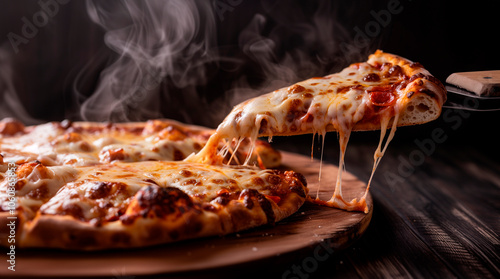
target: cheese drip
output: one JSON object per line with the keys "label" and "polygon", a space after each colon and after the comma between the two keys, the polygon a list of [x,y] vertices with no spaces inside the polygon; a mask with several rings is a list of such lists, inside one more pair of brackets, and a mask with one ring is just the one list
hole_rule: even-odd
{"label": "cheese drip", "polygon": [[[339,136],[340,152],[338,173],[333,196],[327,201],[320,200],[317,194],[316,199],[308,199],[316,203],[351,211],[361,211],[368,212],[366,198],[372,179],[381,159],[394,135],[399,118],[399,113],[405,108],[406,92],[404,86],[394,86],[388,87],[387,83],[396,85],[399,80],[398,76],[384,78],[380,81],[378,68],[366,63],[356,63],[338,73],[319,78],[312,78],[295,84],[289,87],[279,89],[246,101],[235,106],[219,126],[206,145],[200,152],[189,157],[187,161],[214,164],[222,163],[221,154],[217,154],[217,146],[220,140],[227,140],[225,151],[230,152],[229,143],[234,140],[239,141],[243,138],[250,138],[252,145],[252,151],[258,136],[290,136],[304,134],[317,134],[323,136],[323,142],[327,131],[337,131]],[[365,193],[360,197],[347,201],[342,192],[342,176],[345,169],[345,154],[349,140],[352,131],[368,129],[372,131],[374,125],[373,121],[380,122],[381,135],[379,144],[374,155],[374,163]],[[386,138],[386,132],[391,122],[393,118],[390,135]],[[318,179],[321,180],[321,168]],[[396,105],[391,104],[396,99]],[[248,159],[242,164],[248,164]]]}
{"label": "cheese drip", "polygon": [[[366,202],[366,198],[375,172],[390,143],[394,137],[397,127],[397,123],[399,116],[398,112],[394,118],[390,132],[386,140],[386,132],[389,126],[391,117],[383,117],[381,120],[381,133],[379,143],[374,155],[374,162],[369,180],[365,192],[361,198],[360,196],[359,202],[356,197],[350,201],[346,201],[342,194],[342,175],[345,170],[345,154],[350,136],[352,130],[339,130],[339,139],[340,151],[338,173],[334,193],[328,201],[319,200],[319,188],[317,194],[316,199],[310,199],[311,202],[327,206],[343,209],[349,211],[361,211],[368,213],[369,209]],[[320,163],[322,165],[322,158]]]}

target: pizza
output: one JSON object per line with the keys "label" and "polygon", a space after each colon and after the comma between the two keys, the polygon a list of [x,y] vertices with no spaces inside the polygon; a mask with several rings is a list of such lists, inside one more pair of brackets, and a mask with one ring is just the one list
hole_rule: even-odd
{"label": "pizza", "polygon": [[[366,198],[373,174],[398,126],[421,124],[434,120],[440,115],[442,106],[446,99],[446,90],[440,81],[434,77],[419,63],[378,50],[364,62],[352,64],[340,72],[322,77],[315,77],[249,100],[235,106],[229,114],[219,126],[203,150],[193,157],[192,161],[213,162],[213,147],[217,145],[221,139],[240,140],[248,137],[253,141],[262,136],[291,136],[301,134],[318,134],[324,137],[328,131],[338,131],[340,147],[339,173],[333,196],[329,201],[314,200],[318,203],[349,210],[367,211]],[[351,131],[381,130],[380,142],[374,156],[374,166],[365,194],[358,200],[347,201],[343,199],[341,188],[342,173],[344,168],[344,156]],[[390,127],[390,134],[386,137],[386,131]]]}
{"label": "pizza", "polygon": [[[338,73],[303,81],[236,105],[216,130],[185,124],[170,120],[154,120],[130,123],[54,122],[27,127],[13,119],[0,120],[0,235],[0,245],[9,246],[12,240],[6,231],[13,224],[16,237],[13,241],[19,247],[45,247],[82,250],[140,247],[209,236],[223,235],[277,222],[296,212],[306,201],[347,210],[367,211],[366,197],[373,174],[398,126],[421,124],[439,117],[446,94],[443,85],[419,64],[395,55],[377,51],[366,62],[353,64]],[[332,199],[325,201],[310,197],[304,176],[294,171],[280,169],[281,154],[269,144],[274,136],[291,136],[301,134],[325,135],[329,131],[338,131],[341,151],[337,181]],[[342,196],[341,184],[345,152],[351,131],[381,130],[380,142],[374,155],[374,166],[364,196],[347,202]],[[269,143],[261,140],[263,136],[269,137]]]}
{"label": "pizza", "polygon": [[[45,166],[39,162],[26,163],[19,166],[16,171],[18,181],[16,185],[16,219],[18,223],[15,242],[18,247],[44,247],[87,250],[140,247],[208,236],[224,235],[267,224],[273,224],[297,211],[305,201],[307,190],[304,178],[295,172],[226,165],[213,166],[202,164],[160,161],[145,161],[132,163],[122,162],[81,167],[67,166]],[[7,211],[0,215],[1,223],[5,226],[10,215]],[[2,202],[2,210],[8,209],[8,200]],[[7,237],[1,237],[2,245],[8,246]]]}
{"label": "pizza", "polygon": [[[117,161],[126,162],[151,161],[180,161],[201,149],[214,131],[211,129],[194,125],[190,125],[167,119],[150,120],[146,122],[113,123],[73,122],[67,120],[26,127],[16,119],[6,119],[0,120],[0,143],[1,153],[17,163],[22,163],[37,160],[47,166],[60,165],[85,166]],[[231,158],[232,164],[237,164],[241,161],[248,160],[247,164],[270,168],[279,166],[281,161],[280,153],[273,149],[268,142],[258,141],[250,146],[249,140],[243,140],[239,145],[237,151],[232,152],[227,148],[222,161],[226,162]],[[225,146],[221,144],[218,150]]]}
{"label": "pizza", "polygon": [[[238,151],[218,150],[220,164],[208,165],[181,161],[188,155],[201,149],[213,131],[209,129],[185,124],[170,120],[152,120],[145,123],[127,123],[55,122],[26,127],[21,123],[12,119],[4,119],[0,124],[0,221],[1,227],[0,244],[9,247],[13,240],[18,247],[45,247],[84,250],[139,247],[208,236],[223,235],[267,224],[273,224],[297,211],[306,199],[307,191],[306,182],[303,176],[295,172],[265,168],[275,166],[280,163],[280,154],[264,141],[252,144],[252,152],[246,141],[238,142]],[[15,239],[8,238],[7,224],[15,222]],[[247,165],[237,164],[237,157],[247,161]]]}

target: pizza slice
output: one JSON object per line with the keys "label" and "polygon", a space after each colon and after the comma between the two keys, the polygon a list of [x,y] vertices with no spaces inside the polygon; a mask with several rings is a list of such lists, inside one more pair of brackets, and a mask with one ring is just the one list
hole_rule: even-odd
{"label": "pizza slice", "polygon": [[[421,124],[434,120],[440,115],[442,106],[446,98],[446,90],[439,80],[432,76],[421,64],[413,62],[401,57],[378,50],[366,62],[353,64],[338,73],[309,79],[258,97],[246,101],[236,106],[220,125],[203,150],[187,160],[211,163],[218,158],[214,154],[214,148],[221,139],[242,141],[245,137],[254,142],[261,136],[289,136],[301,134],[319,134],[323,136],[329,131],[338,131],[341,152],[338,178],[334,194],[329,201],[314,201],[327,205],[349,210],[367,211],[365,199],[371,180],[369,181],[365,195],[358,200],[346,201],[342,198],[341,183],[345,150],[352,131],[381,130],[380,142],[374,156],[373,174],[398,126]],[[383,147],[382,146],[388,128],[392,128]]]}
{"label": "pizza slice", "polygon": [[[16,168],[16,202],[12,206],[5,191],[9,190],[5,161],[0,160],[0,198],[0,212],[1,236],[10,220],[16,219],[16,247],[45,247],[80,250],[98,250],[102,249],[140,247],[201,237],[224,235],[267,224],[273,224],[297,211],[304,202],[308,191],[304,177],[292,171],[266,170],[250,166],[211,165],[181,162],[148,161],[144,162],[118,162],[88,166],[44,166],[41,162],[23,163]],[[0,237],[0,245],[9,246],[8,237]]]}

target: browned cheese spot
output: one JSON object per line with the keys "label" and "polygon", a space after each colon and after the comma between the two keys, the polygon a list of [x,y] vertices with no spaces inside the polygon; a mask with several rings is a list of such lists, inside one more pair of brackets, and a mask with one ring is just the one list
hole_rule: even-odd
{"label": "browned cheese spot", "polygon": [[297,84],[290,86],[288,89],[288,93],[291,94],[300,93],[305,91],[306,90],[303,86]]}

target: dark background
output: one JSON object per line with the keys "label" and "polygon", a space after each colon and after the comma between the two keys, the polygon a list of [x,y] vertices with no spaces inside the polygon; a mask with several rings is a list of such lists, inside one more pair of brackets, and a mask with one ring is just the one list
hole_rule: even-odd
{"label": "dark background", "polygon": [[[71,1],[58,5],[58,11],[25,43],[20,44],[16,53],[7,34],[22,35],[23,16],[33,23],[33,16],[42,9],[38,1],[0,1],[0,35],[2,54],[0,61],[0,91],[4,104],[0,117],[17,117],[27,124],[67,119],[98,121],[140,121],[156,117],[172,118],[185,122],[215,127],[236,102],[313,76],[319,76],[340,70],[351,63],[365,60],[368,55],[378,48],[419,62],[443,82],[452,72],[499,69],[500,57],[496,35],[499,31],[497,10],[492,1],[457,2],[404,0],[384,1],[260,1],[239,0],[193,1],[199,17],[199,29],[191,43],[204,45],[205,49],[217,54],[210,59],[201,59],[195,55],[174,60],[174,66],[184,71],[184,76],[192,76],[187,82],[178,83],[179,76],[176,72],[165,75],[140,107],[129,105],[127,116],[118,117],[115,113],[84,115],[80,113],[82,103],[96,91],[102,71],[118,59],[121,55],[107,45],[104,39],[107,29],[91,20],[84,1]],[[452,131],[452,139],[472,141],[482,138],[487,141],[492,127],[498,127],[496,120],[498,113],[483,113],[468,114],[458,129]],[[95,1],[95,5],[111,16],[111,28],[119,29],[131,23],[126,20],[120,21],[114,19],[127,16],[121,1]],[[411,130],[403,129],[401,134],[412,134],[449,124],[440,120]],[[17,96],[16,107],[9,103],[6,110],[7,91]],[[204,34],[206,24],[211,24],[213,29],[210,34]],[[387,18],[387,12],[391,9],[398,10]],[[97,110],[107,106],[106,102],[101,102]]]}
{"label": "dark background", "polygon": [[[148,23],[149,16],[131,16],[123,4],[144,2],[98,1],[94,6],[99,7],[98,17],[106,21],[99,25],[88,15],[87,2],[75,0],[60,6],[58,13],[16,52],[7,38],[9,33],[21,34],[24,17],[30,19],[41,9],[38,1],[0,1],[0,117],[15,117],[28,124],[62,120],[121,121],[145,120],[154,117],[167,117],[186,122],[215,127],[236,102],[307,78],[335,72],[354,62],[363,61],[377,48],[417,61],[443,82],[450,73],[462,71],[496,70],[500,68],[498,8],[490,1],[271,1],[231,0],[205,1],[158,1],[153,13],[169,3],[190,3],[190,12],[172,12],[177,18],[156,17],[168,31],[166,39],[183,39],[181,19],[189,19],[188,15],[198,15],[197,29],[184,47],[169,59],[162,60],[162,41],[147,37],[149,28],[139,29],[137,45],[146,44],[145,52],[155,58],[136,63],[109,45],[109,30],[127,30],[132,18],[138,22]],[[499,162],[499,112],[472,112],[444,109],[441,118],[428,124],[399,128],[376,172],[370,191],[374,201],[374,214],[368,229],[360,240],[320,265],[311,278],[378,278],[382,276],[425,278],[498,278],[498,239],[487,238],[483,232],[498,232]],[[368,181],[380,132],[361,132],[352,134],[346,154],[346,169],[363,181]],[[311,151],[312,135],[272,138],[276,148],[307,155],[323,153],[324,162],[338,164],[339,150],[335,133],[328,133],[323,151],[317,136]],[[129,102],[135,95],[123,96],[126,91],[134,93],[134,81],[129,74],[149,63],[158,69],[166,65],[173,65],[138,102]],[[300,264],[309,254],[293,254],[297,258],[283,266],[245,268],[251,278],[274,271],[278,277],[293,264]],[[123,76],[114,80],[103,80],[110,66],[124,59],[117,69]],[[381,23],[374,18],[389,10],[388,5],[395,5],[397,12]],[[100,97],[84,114],[85,103],[98,93]],[[401,167],[410,165],[411,169],[401,174]],[[153,7],[137,4],[140,11]],[[219,272],[230,277],[230,270],[225,269]],[[125,100],[117,106],[111,106],[121,98]],[[124,107],[128,109],[125,115],[118,112]],[[379,29],[366,29],[377,24]],[[390,181],[388,174],[398,177]],[[437,140],[432,136],[441,131]]]}

